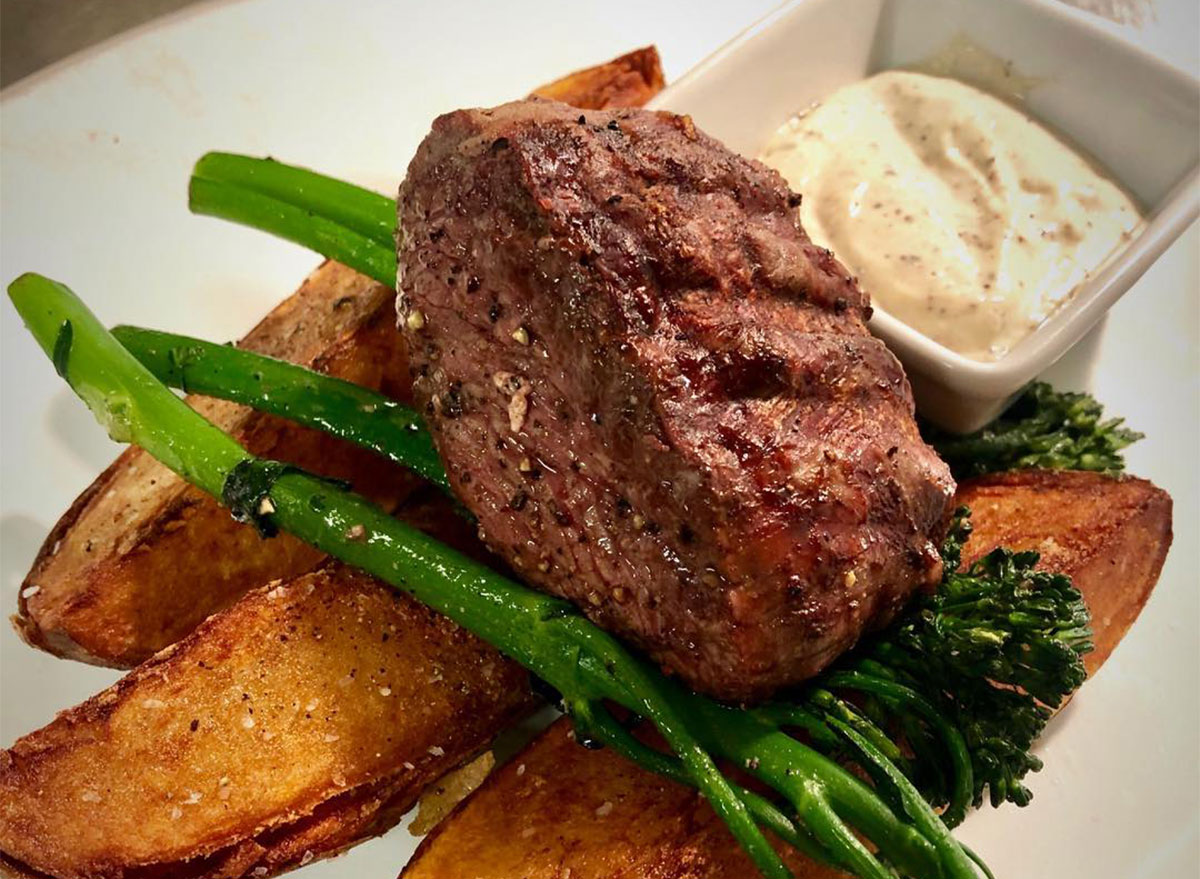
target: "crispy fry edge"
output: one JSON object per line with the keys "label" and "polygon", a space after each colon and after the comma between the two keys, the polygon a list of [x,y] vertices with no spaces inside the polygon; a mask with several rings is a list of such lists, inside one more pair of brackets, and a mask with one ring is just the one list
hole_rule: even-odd
{"label": "crispy fry edge", "polygon": [[642,106],[663,89],[665,82],[657,47],[650,45],[618,57],[609,62],[574,72],[534,90],[533,95],[561,101],[584,110]]}

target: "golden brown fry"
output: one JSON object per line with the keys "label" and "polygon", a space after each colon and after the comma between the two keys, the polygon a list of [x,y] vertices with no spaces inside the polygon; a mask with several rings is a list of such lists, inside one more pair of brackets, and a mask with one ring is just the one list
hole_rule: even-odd
{"label": "golden brown fry", "polygon": [[604,64],[580,70],[538,88],[533,95],[554,99],[584,109],[601,109],[642,106],[663,89],[665,82],[657,49],[651,45],[618,57]]}
{"label": "golden brown fry", "polygon": [[[588,750],[573,742],[570,722],[564,717],[497,771],[426,839],[402,875],[403,879],[517,879],[627,879],[743,879],[756,875],[752,863],[699,793],[641,769],[608,749]],[[782,849],[796,879],[821,879],[842,875],[816,865],[792,851]]]}
{"label": "golden brown fry", "polygon": [[429,783],[488,744],[495,733],[532,705],[524,671],[453,623],[363,574],[334,564],[293,580],[259,588],[100,694],[0,754],[0,852],[10,867],[57,877],[244,876],[272,873],[336,851],[390,827]]}
{"label": "golden brown fry", "polygon": [[[441,879],[465,875],[477,879],[559,879],[569,873],[571,879],[646,877],[657,879],[730,879],[754,875],[751,864],[709,807],[694,792],[638,768],[607,750],[588,751],[568,740],[569,724],[563,719],[493,775],[425,840],[403,875],[404,879]],[[1156,581],[1171,540],[1171,502],[1168,495],[1142,479],[1113,479],[1093,473],[1033,471],[977,479],[961,486],[958,500],[973,507],[974,532],[965,557],[976,558],[998,545],[1042,550],[1046,569],[1070,574],[1093,610],[1096,649],[1088,668],[1093,672],[1107,658],[1140,611]],[[793,851],[791,867],[797,879],[832,879],[840,873],[799,858]]]}
{"label": "golden brown fry", "polygon": [[[276,578],[290,578],[315,567],[323,555],[292,537],[262,540],[251,526],[236,523],[218,503],[181,480],[139,448],[129,448],[80,496],[49,534],[24,584],[14,625],[28,643],[60,655],[104,665],[127,667],[183,637],[208,615],[228,605],[247,590]],[[241,343],[244,347],[304,364],[395,396],[408,396],[406,355],[394,326],[393,292],[336,263],[328,262],[315,271],[295,294],[274,309]],[[195,398],[192,405],[256,453],[281,458],[322,474],[346,479],[387,507],[393,507],[420,484],[416,477],[375,455],[328,436],[225,402]]]}
{"label": "golden brown fry", "polygon": [[1040,568],[1070,575],[1083,594],[1093,618],[1095,650],[1084,658],[1090,675],[1103,664],[1140,613],[1156,583],[1172,541],[1172,502],[1169,495],[1146,480],[1130,477],[1113,478],[1091,472],[1029,470],[987,476],[962,483],[956,500],[972,508],[973,533],[964,551],[964,562],[970,562],[998,546],[1041,553]]}

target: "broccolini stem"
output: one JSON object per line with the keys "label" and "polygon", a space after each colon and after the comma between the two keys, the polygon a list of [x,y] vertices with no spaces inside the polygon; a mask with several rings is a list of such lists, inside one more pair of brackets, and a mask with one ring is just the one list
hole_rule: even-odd
{"label": "broccolini stem", "polygon": [[371,191],[302,169],[273,161],[220,153],[209,153],[196,164],[189,186],[189,206],[193,212],[229,220],[274,234],[336,260],[394,289],[396,281],[396,257],[392,233],[395,227],[395,206],[392,200]]}
{"label": "broccolini stem", "polygon": [[950,760],[955,781],[948,806],[941,819],[951,828],[962,822],[972,801],[974,788],[973,769],[967,745],[961,733],[934,705],[914,690],[879,675],[882,666],[869,660],[858,660],[862,669],[836,670],[822,677],[821,682],[824,686],[854,691],[879,698],[891,707],[895,713],[916,715],[929,724],[942,741]]}
{"label": "broccolini stem", "polygon": [[449,481],[422,419],[413,409],[367,388],[250,351],[180,335],[122,325],[112,330],[113,336],[161,382],[184,391],[229,400],[318,429],[364,447],[414,471],[446,490]]}
{"label": "broccolini stem", "polygon": [[304,209],[326,218],[340,226],[387,247],[393,247],[396,224],[396,205],[392,199],[367,189],[320,174],[272,160],[219,152],[211,152],[202,157],[194,167],[193,177],[215,183],[236,186]]}
{"label": "broccolini stem", "polygon": [[252,456],[169,391],[116,340],[66,287],[36,275],[24,275],[11,285],[8,293],[31,332],[61,374],[118,441],[136,443],[196,486],[231,503],[234,513],[261,525],[277,525],[329,554],[365,570],[461,624],[555,686],[569,702],[611,700],[652,721],[686,771],[766,877],[790,875],[735,788],[716,767],[712,754],[737,763],[784,796],[830,858],[870,878],[888,876],[887,870],[842,821],[843,817],[875,844],[883,856],[911,876],[963,879],[977,875],[966,854],[944,828],[929,827],[921,812],[901,818],[872,789],[832,761],[748,712],[731,709],[681,689],[579,614],[570,604],[517,584],[382,512],[364,499],[316,477]]}
{"label": "broccolini stem", "polygon": [[860,734],[848,724],[832,717],[830,722],[851,742],[863,759],[862,763],[881,785],[886,784],[894,789],[902,803],[902,810],[922,832],[925,837],[933,841],[944,858],[952,858],[955,862],[943,861],[943,867],[950,873],[954,868],[974,872],[973,859],[959,846],[936,845],[953,839],[947,826],[936,814],[911,783],[884,754],[880,753],[872,742]]}

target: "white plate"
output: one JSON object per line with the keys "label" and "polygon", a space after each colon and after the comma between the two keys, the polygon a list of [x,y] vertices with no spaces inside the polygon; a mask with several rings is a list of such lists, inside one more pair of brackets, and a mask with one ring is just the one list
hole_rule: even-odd
{"label": "white plate", "polygon": [[[285,0],[246,0],[200,6],[30,79],[3,94],[0,166],[0,283],[25,270],[40,270],[72,284],[107,322],[128,321],[220,339],[235,338],[298,283],[316,261],[310,254],[246,230],[187,214],[184,189],[191,163],[213,147],[273,155],[391,191],[436,112],[499,102],[572,69],[649,42],[657,42],[672,80],[766,11],[772,2],[711,3],[611,0],[595,3],[308,3]],[[1200,708],[1197,583],[1200,486],[1196,470],[1200,233],[1193,226],[1115,308],[1103,326],[1054,369],[1060,383],[1084,386],[1150,436],[1128,455],[1130,471],[1152,479],[1175,495],[1178,540],[1150,605],[1118,652],[1053,727],[1040,749],[1048,768],[1031,782],[1037,796],[1030,808],[981,812],[963,826],[963,838],[986,856],[1000,877],[1115,878],[1194,876],[1200,827]],[[0,583],[4,610],[15,608],[17,585],[50,525],[116,452],[35,349],[6,300],[0,307]],[[0,743],[5,745],[114,680],[117,674],[51,658],[27,648],[3,625],[0,629]],[[339,860],[305,867],[304,877],[395,876],[414,843],[399,829]],[[1142,35],[1154,50],[1195,74],[1196,4],[1159,0],[1159,23]]]}

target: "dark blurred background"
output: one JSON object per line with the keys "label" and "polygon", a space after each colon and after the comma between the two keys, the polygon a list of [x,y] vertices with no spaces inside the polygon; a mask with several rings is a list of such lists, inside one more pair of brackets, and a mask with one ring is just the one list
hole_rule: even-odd
{"label": "dark blurred background", "polygon": [[5,86],[59,59],[154,18],[192,4],[198,0],[0,0],[0,88]]}

